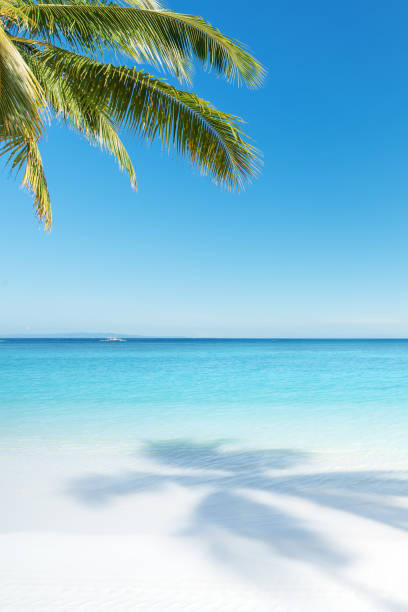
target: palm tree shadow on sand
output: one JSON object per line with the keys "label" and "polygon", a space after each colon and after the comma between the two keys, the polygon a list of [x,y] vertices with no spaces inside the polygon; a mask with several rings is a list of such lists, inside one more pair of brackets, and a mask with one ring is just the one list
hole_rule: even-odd
{"label": "palm tree shadow on sand", "polygon": [[[254,570],[250,559],[241,558],[226,545],[220,534],[227,534],[245,539],[254,545],[265,547],[276,556],[305,562],[319,567],[329,574],[336,574],[353,560],[305,522],[277,507],[273,500],[278,495],[309,501],[323,507],[343,511],[402,530],[408,530],[408,513],[395,499],[408,496],[408,483],[405,473],[378,471],[358,471],[318,472],[297,474],[289,473],[282,475],[282,471],[301,466],[310,459],[309,454],[284,449],[238,451],[226,451],[224,440],[204,444],[185,440],[147,442],[144,448],[144,456],[160,466],[160,472],[133,471],[117,475],[97,475],[80,478],[70,483],[68,491],[80,503],[95,507],[107,504],[122,496],[134,494],[172,484],[188,488],[200,488],[203,494],[180,535],[200,536],[216,559],[255,578],[259,578],[259,568]],[[365,596],[376,601],[377,606],[396,611],[407,608],[396,602],[384,601],[365,591]],[[269,500],[268,493],[275,497]]]}

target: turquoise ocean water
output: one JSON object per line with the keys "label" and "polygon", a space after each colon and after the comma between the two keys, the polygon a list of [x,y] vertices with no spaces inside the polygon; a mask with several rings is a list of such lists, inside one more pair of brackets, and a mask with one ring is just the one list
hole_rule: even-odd
{"label": "turquoise ocean water", "polygon": [[6,340],[0,341],[0,393],[1,447],[7,452],[18,449],[74,451],[80,449],[95,452],[117,449],[131,450],[146,441],[176,439],[203,441],[219,440],[247,447],[281,448],[320,451],[404,453],[408,447],[408,340],[198,340],[138,339],[108,344],[97,340]]}

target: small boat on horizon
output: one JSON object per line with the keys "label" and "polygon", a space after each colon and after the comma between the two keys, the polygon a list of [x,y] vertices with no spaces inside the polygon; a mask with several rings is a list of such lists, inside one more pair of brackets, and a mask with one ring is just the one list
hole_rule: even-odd
{"label": "small boat on horizon", "polygon": [[108,337],[103,339],[100,341],[107,342],[125,342],[126,340],[121,338],[113,337]]}

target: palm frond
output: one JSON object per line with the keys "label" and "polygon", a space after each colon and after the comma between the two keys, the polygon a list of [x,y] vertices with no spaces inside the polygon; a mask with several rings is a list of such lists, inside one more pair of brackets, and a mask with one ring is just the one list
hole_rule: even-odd
{"label": "palm frond", "polygon": [[[99,113],[94,117],[97,123],[96,138],[96,144],[105,149],[113,155],[117,162],[121,170],[125,171],[129,176],[132,188],[136,190],[137,188],[137,182],[134,168],[130,158],[120,138],[111,121],[107,115],[103,113]],[[86,134],[87,138],[91,140],[90,135]]]}
{"label": "palm frond", "polygon": [[141,70],[102,62],[105,53],[130,56],[138,63],[149,63],[168,70],[180,80],[190,80],[193,59],[198,57],[205,69],[214,69],[228,80],[242,82],[251,87],[259,85],[264,75],[264,69],[241,44],[226,36],[198,16],[179,14],[163,8],[158,0],[43,0],[0,0],[0,156],[7,156],[7,162],[15,172],[23,172],[22,184],[33,194],[36,214],[49,230],[52,220],[49,194],[38,144],[49,111],[88,139],[90,143],[106,150],[114,156],[120,168],[128,173],[132,187],[136,188],[136,177],[133,165],[119,135],[123,128],[149,142],[158,138],[167,149],[186,155],[201,172],[210,176],[217,183],[237,190],[258,173],[260,161],[258,153],[242,131],[240,118],[221,111],[193,93],[181,90]]}
{"label": "palm frond", "polygon": [[135,170],[128,154],[108,114],[107,108],[97,103],[92,104],[92,98],[84,95],[66,79],[49,78],[49,73],[38,59],[32,49],[27,48],[26,43],[15,43],[22,46],[22,54],[26,59],[44,90],[49,103],[56,116],[61,119],[67,125],[73,128],[88,139],[91,144],[109,152],[114,156],[120,169],[125,171],[129,176],[132,188],[137,189]]}
{"label": "palm frond", "polygon": [[0,155],[8,155],[7,164],[11,165],[11,169],[17,172],[24,168],[24,172],[22,180],[22,185],[28,189],[34,196],[34,205],[37,217],[40,221],[44,222],[45,229],[50,230],[52,223],[52,215],[50,199],[47,183],[45,177],[42,161],[37,142],[29,137],[18,136],[4,140],[0,151]]}
{"label": "palm frond", "polygon": [[163,8],[163,4],[162,3],[155,0],[121,0],[123,1],[118,3],[120,4],[129,5],[133,5],[141,9],[150,10],[159,10]]}
{"label": "palm frond", "polygon": [[28,18],[26,14],[19,7],[12,3],[6,0],[0,0],[0,16],[6,25],[10,24],[14,24],[18,26],[23,23],[27,27],[30,23]]}
{"label": "palm frond", "polygon": [[39,36],[50,43],[62,45],[66,43],[75,51],[92,53],[94,58],[108,48],[115,51],[121,51],[134,57],[136,61],[163,63],[167,68],[171,68],[177,59],[184,60],[194,57],[198,58],[206,69],[214,69],[230,81],[242,81],[250,87],[255,87],[261,83],[264,75],[264,70],[257,60],[252,57],[241,44],[226,36],[198,16],[180,14],[164,9],[149,9],[98,2],[90,4],[70,3],[37,4],[20,0],[18,6],[30,21],[30,35]]}
{"label": "palm frond", "polygon": [[103,110],[116,125],[141,136],[149,143],[158,137],[169,150],[173,146],[178,153],[186,154],[194,165],[217,182],[231,188],[241,189],[244,183],[257,174],[259,162],[256,150],[246,139],[239,126],[240,119],[218,110],[208,102],[189,92],[179,90],[160,79],[154,78],[144,71],[102,63],[68,51],[48,45],[45,50],[33,54],[30,65],[40,81],[48,83],[50,88],[64,80],[80,97],[82,108]]}
{"label": "palm frond", "polygon": [[10,40],[0,22],[0,136],[12,136],[17,133],[21,133],[22,129],[36,139],[42,134],[42,124],[41,111],[45,110],[45,100],[40,86],[19,52]]}

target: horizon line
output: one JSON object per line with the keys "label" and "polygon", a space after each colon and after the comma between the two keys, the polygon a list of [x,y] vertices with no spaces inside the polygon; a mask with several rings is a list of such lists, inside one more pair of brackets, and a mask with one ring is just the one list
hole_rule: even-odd
{"label": "horizon line", "polygon": [[393,337],[387,336],[323,336],[325,337],[307,336],[298,337],[292,336],[195,336],[173,336],[169,335],[165,336],[147,335],[115,334],[88,334],[84,333],[76,335],[64,334],[60,335],[56,334],[50,334],[40,335],[35,334],[26,336],[21,334],[4,335],[0,335],[0,340],[99,340],[113,337],[131,340],[209,340],[262,340],[277,341],[322,340],[408,340],[408,337],[402,336],[397,336]]}

